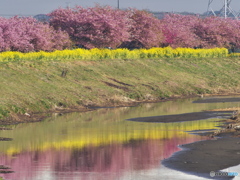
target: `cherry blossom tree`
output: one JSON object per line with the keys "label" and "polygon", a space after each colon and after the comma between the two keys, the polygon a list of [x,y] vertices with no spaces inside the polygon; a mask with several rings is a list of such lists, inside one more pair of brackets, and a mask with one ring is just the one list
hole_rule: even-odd
{"label": "cherry blossom tree", "polygon": [[224,48],[239,47],[240,45],[240,23],[238,20],[230,19],[225,19],[218,17],[208,17],[204,19],[202,19],[196,24],[195,25],[195,29],[194,33],[201,39],[201,47],[209,48],[216,47],[226,47]]}
{"label": "cherry blossom tree", "polygon": [[162,24],[162,29],[165,39],[164,45],[166,46],[177,47],[192,47],[190,48],[198,47],[200,43],[200,39],[199,38],[194,32],[195,28],[195,24],[200,20],[199,17],[191,15],[183,16],[185,15],[173,14],[168,14],[161,20]]}
{"label": "cherry blossom tree", "polygon": [[59,29],[67,31],[71,38],[76,44],[84,46],[88,48],[97,48],[112,47],[114,48],[118,46],[124,41],[128,39],[129,35],[128,28],[128,22],[127,13],[121,10],[115,9],[109,6],[102,7],[97,5],[97,6],[90,8],[86,9],[80,6],[77,6],[73,8],[62,9],[62,8],[55,10],[49,14],[50,18],[51,16],[50,23],[55,29]]}
{"label": "cherry blossom tree", "polygon": [[128,17],[130,21],[130,26],[128,30],[130,34],[130,36],[128,40],[128,42],[133,43],[137,46],[137,45],[144,48],[158,47],[162,45],[164,37],[163,38],[161,23],[159,20],[150,13],[143,10],[132,9],[128,10]]}
{"label": "cherry blossom tree", "polygon": [[23,52],[36,51],[44,50],[45,51],[52,51],[56,49],[64,49],[70,47],[71,43],[68,34],[59,30],[59,31],[54,30],[54,28],[49,26],[49,24],[44,24],[38,21],[33,18],[26,18],[14,17],[9,19],[4,18],[0,18],[0,51],[19,51]]}
{"label": "cherry blossom tree", "polygon": [[197,16],[187,15],[170,14],[165,16],[163,20],[161,20],[162,24],[162,30],[164,34],[165,40],[165,46],[177,47],[204,48],[224,47],[227,48],[240,48],[240,22],[237,20],[229,18],[225,19],[218,17],[211,17],[201,18]]}

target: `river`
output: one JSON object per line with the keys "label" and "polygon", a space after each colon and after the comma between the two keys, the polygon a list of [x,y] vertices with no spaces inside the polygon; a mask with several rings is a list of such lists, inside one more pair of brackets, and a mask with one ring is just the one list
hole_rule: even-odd
{"label": "river", "polygon": [[150,123],[130,121],[128,119],[139,117],[145,117],[199,112],[205,110],[219,108],[240,107],[240,102],[210,103],[191,103],[198,98],[189,98],[157,103],[143,103],[136,107],[104,108],[89,112],[79,113],[72,113],[61,115],[55,114],[41,122],[5,126],[13,130],[8,130],[0,131],[0,137],[8,138],[12,138],[12,141],[4,141],[0,142],[0,165],[11,168],[3,170],[10,173],[1,173],[0,176],[8,180],[84,180],[124,180],[170,179],[203,179],[203,178],[187,174],[166,168],[161,163],[162,160],[171,156],[176,152],[180,150],[179,145],[207,139],[207,137],[198,135],[195,132],[202,130],[218,129],[220,124],[219,120],[226,118],[217,115],[213,118],[193,121],[184,121],[172,123]]}

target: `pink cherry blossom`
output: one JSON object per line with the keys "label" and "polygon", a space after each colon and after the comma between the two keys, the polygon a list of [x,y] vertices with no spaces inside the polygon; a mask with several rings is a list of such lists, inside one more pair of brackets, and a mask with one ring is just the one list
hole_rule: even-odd
{"label": "pink cherry blossom", "polygon": [[19,51],[23,52],[38,51],[42,50],[47,51],[52,51],[56,49],[62,49],[70,47],[71,43],[68,34],[64,32],[54,30],[54,28],[46,24],[39,22],[33,18],[26,18],[15,17],[8,19],[4,18],[0,18],[0,51]]}

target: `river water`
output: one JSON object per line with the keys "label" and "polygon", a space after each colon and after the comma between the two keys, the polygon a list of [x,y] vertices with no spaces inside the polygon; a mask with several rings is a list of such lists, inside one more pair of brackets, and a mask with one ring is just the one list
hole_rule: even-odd
{"label": "river water", "polygon": [[9,130],[0,131],[0,137],[12,138],[12,141],[4,141],[0,142],[0,164],[9,167],[6,171],[14,171],[11,173],[1,173],[0,176],[8,180],[107,180],[120,180],[175,179],[202,179],[202,178],[169,169],[160,164],[162,160],[169,157],[174,153],[180,150],[179,145],[207,139],[206,137],[197,135],[193,132],[197,130],[217,129],[220,124],[219,120],[224,118],[217,116],[214,118],[202,120],[171,123],[149,123],[128,121],[127,119],[133,118],[188,113],[218,108],[239,107],[240,102],[224,103],[192,103],[196,98],[190,99],[182,99],[166,102],[141,104],[136,107],[106,108],[90,112],[80,113],[72,113],[61,115],[55,114],[41,122],[7,126],[13,129]]}

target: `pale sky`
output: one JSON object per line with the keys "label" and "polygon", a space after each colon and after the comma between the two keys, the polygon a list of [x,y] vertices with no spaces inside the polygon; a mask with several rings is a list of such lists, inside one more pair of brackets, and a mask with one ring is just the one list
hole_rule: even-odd
{"label": "pale sky", "polygon": [[[59,7],[65,7],[69,4],[70,8],[71,7],[78,5],[85,7],[92,7],[97,3],[101,5],[109,5],[113,7],[117,7],[117,0],[0,0],[0,16],[15,15],[29,15],[46,14],[50,12]],[[179,12],[188,11],[186,12],[202,13],[207,10],[209,0],[119,0],[120,4],[120,8],[126,8],[131,7],[139,9],[146,9],[154,11],[158,11],[173,12],[171,11]],[[213,10],[219,10],[223,5],[224,0],[214,0],[211,6]],[[231,6],[235,11],[240,12],[240,0],[232,0]]]}

